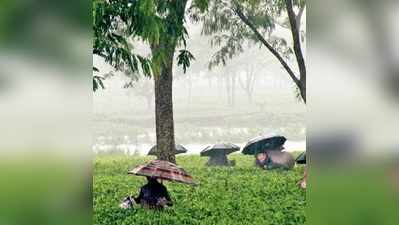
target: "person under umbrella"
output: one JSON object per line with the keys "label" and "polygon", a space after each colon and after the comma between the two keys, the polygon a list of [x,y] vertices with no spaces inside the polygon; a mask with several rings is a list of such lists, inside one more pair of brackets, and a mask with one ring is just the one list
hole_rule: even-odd
{"label": "person under umbrella", "polygon": [[240,150],[240,147],[236,145],[229,143],[220,143],[218,144],[214,144],[216,145],[206,147],[205,149],[201,151],[200,156],[204,157],[205,156],[209,157],[209,159],[207,163],[208,166],[234,166],[235,162],[233,161],[229,161],[227,157],[227,155]]}
{"label": "person under umbrella", "polygon": [[[298,182],[298,186],[303,189],[306,189],[307,183],[307,167],[305,166],[303,178]],[[305,164],[306,166],[306,152],[304,152],[302,153],[298,156],[296,160],[297,164]]]}
{"label": "person under umbrella", "polygon": [[263,135],[250,140],[248,142],[243,149],[242,153],[246,155],[254,155],[255,157],[255,164],[258,166],[263,168],[265,165],[266,161],[268,157],[266,153],[270,151],[277,151],[281,152],[284,148],[283,146],[287,139],[283,136],[277,135],[273,136],[267,135]]}
{"label": "person under umbrella", "polygon": [[134,200],[137,204],[141,204],[144,208],[155,208],[159,209],[164,207],[165,206],[173,206],[173,204],[169,194],[165,186],[162,184],[158,182],[157,178],[153,177],[146,177],[148,183],[143,186],[140,188],[140,192],[137,198],[134,198]]}
{"label": "person under umbrella", "polygon": [[167,161],[159,160],[153,160],[146,164],[140,165],[127,173],[130,174],[140,176],[145,176],[148,183],[141,187],[138,197],[132,199],[138,204],[139,204],[145,208],[154,209],[162,209],[166,206],[172,206],[173,204],[167,189],[163,184],[158,182],[158,179],[178,182],[187,184],[196,185],[192,177],[183,169],[174,164]]}
{"label": "person under umbrella", "polygon": [[255,165],[261,168],[264,168],[265,164],[266,166],[267,159],[267,155],[264,151],[263,153],[260,153],[255,156]]}
{"label": "person under umbrella", "polygon": [[261,153],[256,156],[257,164],[260,167],[267,170],[276,169],[282,169],[289,170],[293,168],[295,164],[295,161],[291,154],[287,152],[273,151],[268,151],[264,153]]}
{"label": "person under umbrella", "polygon": [[[178,144],[176,144],[175,147],[175,151],[174,153],[175,155],[180,154],[187,153],[188,150],[182,145]],[[157,145],[154,145],[150,150],[148,153],[148,155],[158,156],[159,154],[159,150],[157,149]]]}
{"label": "person under umbrella", "polygon": [[277,135],[273,136],[267,135],[263,135],[250,140],[248,142],[243,149],[242,153],[248,155],[255,155],[268,151],[280,151],[284,148],[281,146],[283,146],[287,139],[283,136]]}

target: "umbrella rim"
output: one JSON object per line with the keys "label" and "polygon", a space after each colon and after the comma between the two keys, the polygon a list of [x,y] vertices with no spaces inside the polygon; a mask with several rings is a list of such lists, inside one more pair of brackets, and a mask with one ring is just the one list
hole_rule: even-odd
{"label": "umbrella rim", "polygon": [[228,143],[229,146],[230,145],[233,147],[231,148],[214,148],[217,144],[224,144],[226,145],[227,143],[218,143],[213,145],[209,145],[200,152],[200,156],[210,156],[207,154],[211,152],[209,151],[218,150],[233,150],[229,153],[225,153],[224,155],[228,155],[234,152],[240,151],[241,147],[232,143]]}
{"label": "umbrella rim", "polygon": [[[157,160],[151,160],[143,164],[138,165],[134,167],[135,168],[129,170],[127,174],[130,175],[140,176],[151,177],[155,177],[155,178],[169,181],[179,183],[185,184],[192,185],[196,186],[197,184],[194,180],[192,176],[187,173],[184,169],[177,165],[168,161],[163,160],[159,160],[155,159]],[[142,169],[146,167],[149,164],[155,162],[165,162],[174,166],[178,169],[183,171],[185,173],[179,173],[180,176],[191,178],[192,182],[186,182],[178,180],[167,178],[156,176],[150,176],[142,174],[138,174],[137,172]],[[157,168],[157,170],[164,170],[164,172],[169,172],[169,170],[161,168]],[[135,172],[133,171],[138,170]]]}
{"label": "umbrella rim", "polygon": [[154,178],[163,180],[175,183],[185,184],[190,185],[196,186],[200,185],[198,183],[193,181],[192,183],[185,182],[171,179],[158,177],[156,176],[148,176],[140,174],[136,174],[134,173],[128,172],[129,175],[132,175],[144,177],[154,177]]}
{"label": "umbrella rim", "polygon": [[[306,151],[305,151],[300,154],[298,156],[295,160],[296,163],[299,164],[306,164]],[[300,160],[299,157],[300,159],[303,155],[304,159],[305,160]]]}
{"label": "umbrella rim", "polygon": [[[244,148],[248,146],[249,145],[256,143],[260,141],[266,140],[274,138],[283,138],[284,140],[284,144],[286,140],[287,142],[287,138],[285,136],[281,135],[275,135],[271,136],[265,135],[261,135],[263,136],[260,136],[250,139],[244,147]],[[258,141],[254,142],[252,141],[255,141],[256,140]],[[260,139],[258,140],[256,139]],[[253,143],[250,143],[251,142]]]}
{"label": "umbrella rim", "polygon": [[[188,152],[188,149],[183,146],[182,144],[175,144],[175,151],[174,155],[183,154]],[[157,156],[157,152],[158,154],[159,152],[155,150],[154,151],[155,152],[150,152],[154,149],[157,149],[157,144],[156,144],[152,146],[147,154],[147,155],[152,156]],[[177,152],[177,146],[180,146],[183,150],[179,152],[178,150]]]}

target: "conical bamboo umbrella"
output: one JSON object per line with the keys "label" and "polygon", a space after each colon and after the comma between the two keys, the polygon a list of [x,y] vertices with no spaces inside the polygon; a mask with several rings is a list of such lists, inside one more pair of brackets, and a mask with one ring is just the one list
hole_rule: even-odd
{"label": "conical bamboo umbrella", "polygon": [[206,164],[211,165],[221,165],[219,166],[229,165],[229,162],[227,158],[227,155],[240,150],[240,147],[231,143],[219,143],[214,145],[206,147],[205,149],[201,151],[200,156],[208,156],[209,158],[208,163]]}
{"label": "conical bamboo umbrella", "polygon": [[248,155],[256,155],[256,154],[268,151],[280,151],[284,149],[283,146],[287,139],[283,136],[279,136],[279,135],[275,136],[263,135],[265,136],[260,136],[256,138],[250,140],[243,149],[242,153]]}
{"label": "conical bamboo umbrella", "polygon": [[182,168],[170,162],[161,160],[153,160],[145,164],[136,167],[127,173],[133,175],[151,177],[159,179],[177,182],[187,184],[196,185],[192,177]]}
{"label": "conical bamboo umbrella", "polygon": [[[175,151],[174,153],[175,155],[185,153],[188,151],[183,145],[178,144],[176,145],[175,146]],[[157,156],[159,153],[157,147],[157,145],[154,145],[150,150],[148,153],[148,155],[152,155]]]}

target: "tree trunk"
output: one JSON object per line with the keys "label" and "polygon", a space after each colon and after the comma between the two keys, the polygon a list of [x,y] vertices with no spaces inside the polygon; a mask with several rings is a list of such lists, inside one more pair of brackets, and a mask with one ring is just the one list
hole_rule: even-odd
{"label": "tree trunk", "polygon": [[252,104],[253,102],[252,93],[248,90],[245,92],[247,93],[247,97],[248,103]]}
{"label": "tree trunk", "polygon": [[301,85],[300,92],[301,96],[305,104],[306,102],[306,73],[305,71],[305,76],[302,75],[300,81],[300,87]]}
{"label": "tree trunk", "polygon": [[[157,147],[159,151],[158,159],[176,163],[174,152],[175,145],[174,130],[173,105],[173,93],[172,89],[173,77],[173,69],[174,47],[170,47],[171,50],[166,54],[165,60],[160,66],[159,74],[154,74],[155,88],[155,101],[156,137]],[[153,53],[158,50],[158,46],[152,46]],[[165,48],[165,45],[161,44],[160,48]]]}
{"label": "tree trunk", "polygon": [[231,87],[230,78],[230,74],[226,74],[228,75],[225,75],[225,81],[226,89],[227,105],[230,106],[231,106],[232,102],[231,104]]}
{"label": "tree trunk", "polygon": [[239,75],[238,78],[238,83],[244,91],[247,97],[247,99],[248,103],[252,104],[253,102],[253,93],[255,80],[255,76],[253,70],[254,70],[252,67],[246,71],[245,76],[245,81],[242,81],[241,77]]}
{"label": "tree trunk", "polygon": [[[306,102],[306,67],[304,57],[302,51],[300,37],[300,31],[298,25],[299,24],[300,26],[300,21],[296,20],[302,18],[296,16],[293,10],[292,0],[285,0],[286,4],[287,12],[291,28],[292,38],[293,36],[293,42],[294,52],[296,57],[300,75],[298,86],[300,90],[301,96],[305,104]],[[301,14],[303,11],[298,12]]]}
{"label": "tree trunk", "polygon": [[235,101],[236,85],[236,74],[234,74],[236,73],[232,74],[231,79],[231,107],[234,107],[235,105]]}
{"label": "tree trunk", "polygon": [[191,75],[188,74],[188,79],[187,77],[188,81],[187,79],[188,83],[188,105],[192,104],[191,103],[192,93],[192,80]]}
{"label": "tree trunk", "polygon": [[218,95],[219,99],[223,97],[222,95],[223,83],[222,75],[221,74],[217,76],[217,85]]}

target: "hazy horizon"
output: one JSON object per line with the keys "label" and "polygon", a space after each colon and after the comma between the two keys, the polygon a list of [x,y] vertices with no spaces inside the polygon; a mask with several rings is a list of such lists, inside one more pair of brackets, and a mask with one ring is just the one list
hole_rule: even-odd
{"label": "hazy horizon", "polygon": [[[201,25],[190,25],[189,30],[188,50],[192,52],[196,59],[185,74],[175,64],[173,90],[175,133],[176,143],[192,145],[199,144],[210,144],[216,142],[224,142],[243,143],[261,134],[280,134],[286,136],[289,142],[302,143],[301,148],[305,148],[305,105],[297,96],[295,86],[288,75],[276,59],[264,48],[252,45],[241,54],[227,61],[225,66],[221,65],[209,71],[208,65],[211,57],[217,51],[217,47],[211,47],[209,37],[201,35]],[[133,83],[133,87],[127,88],[122,88],[131,79],[120,72],[115,72],[113,76],[104,81],[106,88],[93,93],[93,144],[111,142],[114,146],[126,144],[148,145],[155,144],[155,126],[153,96],[149,100],[145,97],[153,92],[153,79],[143,78]],[[99,57],[93,55],[93,65],[100,69],[100,75],[114,70]],[[140,53],[145,55],[149,52],[147,47],[141,43],[136,43],[135,47]],[[253,78],[252,97],[250,100],[246,91],[247,82]],[[286,32],[277,30],[277,35],[285,36]],[[296,69],[295,60],[288,62]]]}

